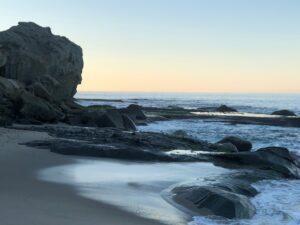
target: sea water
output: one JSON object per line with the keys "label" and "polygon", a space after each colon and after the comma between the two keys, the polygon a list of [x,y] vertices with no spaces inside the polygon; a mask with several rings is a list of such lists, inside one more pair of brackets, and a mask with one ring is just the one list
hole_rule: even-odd
{"label": "sea water", "polygon": [[89,99],[116,100],[118,101],[92,101],[78,100],[79,103],[83,105],[106,104],[112,105],[118,107],[125,107],[131,104],[138,104],[144,106],[162,107],[175,106],[192,109],[196,109],[200,107],[215,107],[224,104],[235,108],[242,112],[269,113],[281,109],[288,109],[300,114],[300,94],[278,94],[274,93],[262,94],[257,94],[237,93],[233,94],[229,93],[163,93],[115,92],[78,92],[75,97],[81,99]]}
{"label": "sea water", "polygon": [[[84,106],[107,104],[117,107],[125,107],[131,104],[158,107],[177,106],[192,109],[196,109],[200,107],[213,107],[225,104],[235,108],[241,112],[268,114],[276,110],[289,109],[300,115],[300,94],[214,94],[186,93],[118,93],[91,92],[77,94],[78,102]],[[109,188],[114,181],[122,180],[119,176],[126,176],[125,182],[120,187],[128,187],[131,181],[131,187],[137,187],[146,181],[140,178],[150,177],[152,181],[149,189],[154,188],[156,194],[150,193],[147,201],[140,202],[140,198],[133,198],[122,201],[121,190],[110,192],[103,196],[95,187],[105,186],[102,182],[103,177],[94,177],[86,188],[81,188],[81,193],[88,197],[104,201],[106,196],[110,202],[112,196],[116,196],[114,204],[126,208],[143,205],[142,215],[161,220],[165,216],[174,219],[168,222],[174,225],[185,223],[184,219],[179,220],[181,214],[170,209],[156,193],[164,187],[191,179],[203,179],[212,175],[201,172],[192,172],[198,166],[198,171],[213,171],[219,174],[224,172],[211,165],[208,170],[201,169],[201,164],[192,164],[175,164],[170,167],[166,164],[150,164],[146,166],[151,173],[138,173],[134,171],[145,171],[144,166],[136,167],[125,167],[119,168],[118,177],[110,176]],[[188,119],[156,122],[148,125],[138,127],[139,130],[144,131],[171,133],[179,129],[184,131],[189,135],[200,140],[215,142],[227,135],[238,135],[251,141],[256,149],[269,146],[277,146],[286,147],[300,154],[300,129],[283,127],[239,124],[234,125],[212,120],[200,120]],[[233,220],[196,216],[188,225],[226,225],[289,225],[300,224],[300,180],[275,180],[273,181],[262,181],[253,185],[261,193],[251,199],[257,210],[256,216],[249,220]],[[77,177],[83,177],[95,169],[90,162],[80,162],[81,167],[76,167]],[[133,196],[135,192],[130,189],[127,196]],[[103,166],[96,163],[99,167],[99,171],[103,170]],[[84,180],[78,178],[77,183],[83,182]],[[154,183],[163,185],[155,188]],[[176,174],[176,178],[171,178],[172,174]]]}

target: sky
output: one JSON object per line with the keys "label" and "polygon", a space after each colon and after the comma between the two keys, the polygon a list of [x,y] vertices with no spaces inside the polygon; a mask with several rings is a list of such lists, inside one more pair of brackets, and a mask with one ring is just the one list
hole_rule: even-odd
{"label": "sky", "polygon": [[0,17],[0,30],[5,30],[21,21],[32,21],[42,26],[50,26],[53,33],[65,36],[83,48],[85,65],[82,75],[83,79],[82,84],[78,87],[78,91],[134,91],[157,92],[295,92],[300,93],[300,0],[294,0],[50,0],[28,0],[24,1],[10,0],[1,0]]}

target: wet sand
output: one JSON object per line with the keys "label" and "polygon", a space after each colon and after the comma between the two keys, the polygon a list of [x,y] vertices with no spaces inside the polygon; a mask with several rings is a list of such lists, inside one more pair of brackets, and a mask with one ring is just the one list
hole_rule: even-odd
{"label": "wet sand", "polygon": [[110,205],[84,198],[76,194],[75,190],[68,186],[60,184],[47,182],[37,179],[37,174],[40,170],[51,167],[68,164],[73,164],[78,158],[58,155],[42,149],[35,149],[19,144],[29,141],[47,139],[52,138],[46,134],[47,133],[0,128],[0,175],[1,179],[0,192],[0,224],[7,225],[41,225],[98,225],[160,225],[161,223],[154,221],[141,218]]}

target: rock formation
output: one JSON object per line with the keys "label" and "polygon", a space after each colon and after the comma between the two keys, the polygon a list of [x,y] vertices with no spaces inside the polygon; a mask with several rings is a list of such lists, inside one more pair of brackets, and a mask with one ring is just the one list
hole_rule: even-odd
{"label": "rock formation", "polygon": [[81,75],[83,67],[82,49],[64,37],[53,35],[49,27],[43,27],[31,22],[26,23],[22,22],[17,25],[0,33],[0,116],[4,121],[15,120],[19,122],[26,121],[30,123],[51,122],[59,121],[64,119],[66,115],[72,109],[67,105],[73,105],[73,97],[76,92],[77,85],[81,82]]}
{"label": "rock formation", "polygon": [[73,43],[66,38],[52,34],[51,30],[47,27],[43,27],[31,22],[28,23],[20,22],[20,24],[0,33],[0,76],[9,79],[14,79],[21,83],[29,90],[33,91],[37,95],[42,98],[46,95],[50,94],[52,99],[57,100],[68,100],[72,98],[76,92],[77,85],[81,83],[81,76],[83,65],[82,49],[77,45]]}
{"label": "rock formation", "polygon": [[129,130],[136,130],[134,121],[137,119],[147,119],[139,107],[133,106],[128,107],[124,112],[116,109],[105,109],[85,108],[74,103],[73,98],[76,92],[77,85],[81,83],[81,75],[83,67],[83,55],[81,47],[75,44],[66,38],[61,36],[53,35],[49,27],[43,27],[31,22],[25,23],[21,21],[18,25],[0,33],[0,125],[6,125],[13,121],[23,123],[38,124],[48,122],[64,122],[74,125],[85,125],[103,127],[112,127]]}

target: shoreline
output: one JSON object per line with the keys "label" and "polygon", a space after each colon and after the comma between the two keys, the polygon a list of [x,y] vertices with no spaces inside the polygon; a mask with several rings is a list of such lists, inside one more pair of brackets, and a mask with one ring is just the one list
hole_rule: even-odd
{"label": "shoreline", "polygon": [[43,149],[38,149],[18,144],[36,140],[48,140],[53,138],[44,132],[27,131],[4,128],[0,128],[0,141],[2,145],[0,149],[0,175],[2,179],[0,187],[0,211],[1,223],[6,224],[14,225],[27,224],[60,225],[86,225],[90,224],[129,225],[162,225],[162,223],[147,219],[141,218],[118,208],[114,206],[84,198],[76,194],[75,190],[65,184],[52,183],[40,180],[36,176],[38,171],[51,167],[70,164],[80,157],[66,156],[62,156]]}

